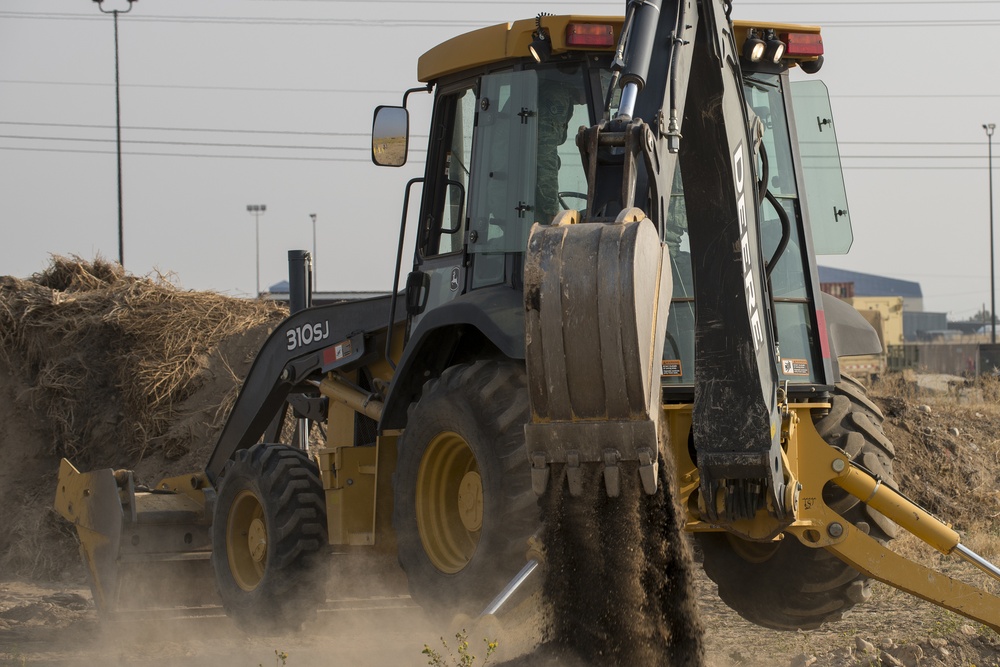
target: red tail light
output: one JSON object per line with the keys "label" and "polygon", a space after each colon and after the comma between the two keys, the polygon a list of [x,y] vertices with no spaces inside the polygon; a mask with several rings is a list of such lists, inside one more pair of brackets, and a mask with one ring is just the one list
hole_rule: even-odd
{"label": "red tail light", "polygon": [[785,33],[780,35],[780,39],[786,44],[786,57],[800,57],[821,56],[824,52],[822,37],[820,34],[812,33]]}
{"label": "red tail light", "polygon": [[567,25],[566,34],[566,45],[572,47],[613,47],[615,43],[613,26],[604,24],[584,24],[572,23]]}

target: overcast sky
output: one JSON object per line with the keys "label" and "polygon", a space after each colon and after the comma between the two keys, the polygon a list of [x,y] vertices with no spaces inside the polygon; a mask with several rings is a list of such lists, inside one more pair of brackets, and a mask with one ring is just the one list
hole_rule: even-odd
{"label": "overcast sky", "polygon": [[[317,284],[321,290],[377,290],[391,287],[403,185],[420,173],[430,96],[411,96],[411,162],[402,169],[377,168],[369,162],[368,147],[372,109],[379,104],[399,104],[403,90],[416,85],[416,59],[423,51],[459,32],[539,13],[621,14],[625,3],[591,1],[355,0],[141,0],[119,18],[123,166],[125,267],[133,273],[172,272],[182,287],[245,295],[256,291],[255,221],[246,205],[266,204],[259,231],[262,288],[285,278],[287,249],[312,249],[312,214],[317,214]],[[855,245],[847,256],[820,258],[823,264],[921,282],[926,309],[966,320],[990,300],[989,206],[987,139],[983,123],[1000,122],[1000,75],[996,45],[1000,40],[1000,0],[748,1],[734,0],[734,18],[813,23],[823,26],[827,57],[819,75],[831,90],[855,234]],[[90,0],[0,0],[0,274],[25,277],[46,267],[50,254],[118,257],[113,21]],[[128,8],[127,0],[105,0],[104,9]]]}

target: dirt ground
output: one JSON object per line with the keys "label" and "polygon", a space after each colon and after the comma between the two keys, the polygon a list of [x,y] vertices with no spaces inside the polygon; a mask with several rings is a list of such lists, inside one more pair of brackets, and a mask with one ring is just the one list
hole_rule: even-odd
{"label": "dirt ground", "polygon": [[[265,304],[234,319],[220,319],[228,307],[245,308],[246,302],[185,292],[158,278],[136,279],[119,275],[106,265],[57,259],[49,271],[28,281],[0,277],[0,507],[4,508],[4,530],[0,531],[0,665],[272,665],[426,665],[425,643],[460,664],[450,619],[429,619],[407,597],[399,579],[338,556],[331,563],[330,599],[318,618],[294,636],[266,637],[244,635],[216,607],[171,611],[146,611],[111,621],[98,621],[69,525],[51,510],[59,457],[71,456],[84,468],[128,466],[150,481],[201,467],[237,380],[248,371],[253,355],[282,313]],[[990,379],[970,383],[960,377],[896,376],[874,386],[872,393],[886,415],[885,432],[896,446],[896,477],[907,494],[961,531],[966,545],[993,562],[1000,560],[1000,382]],[[872,598],[837,622],[811,632],[777,632],[750,625],[719,601],[713,584],[698,570],[698,603],[706,633],[707,661],[711,667],[907,665],[911,666],[1000,667],[1000,637],[992,630],[877,583]],[[894,550],[997,592],[1000,586],[966,565],[933,552],[910,537],[893,542]],[[125,389],[122,375],[81,374],[81,367],[98,365],[109,350],[161,400],[139,404]],[[501,640],[491,664],[514,658],[537,629],[521,627],[515,635],[473,625],[469,638],[471,653],[482,656],[481,633]],[[170,322],[180,340],[150,338],[158,323]],[[77,328],[53,325],[66,309],[71,309]],[[142,312],[139,322],[131,322],[122,313],[129,308]],[[88,353],[70,358],[66,340]],[[189,322],[178,315],[193,309],[200,314]],[[163,374],[184,380],[165,387]],[[143,349],[143,353],[122,356],[125,349]],[[141,449],[131,446],[143,434]]]}

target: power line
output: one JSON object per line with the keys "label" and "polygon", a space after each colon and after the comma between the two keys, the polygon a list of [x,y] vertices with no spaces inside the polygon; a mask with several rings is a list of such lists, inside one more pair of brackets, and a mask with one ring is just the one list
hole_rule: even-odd
{"label": "power line", "polygon": [[889,21],[830,20],[818,22],[823,27],[884,28],[939,28],[958,27],[992,27],[1000,25],[1000,19],[982,19],[978,20],[970,19],[917,19],[913,20]]}
{"label": "power line", "polygon": [[[123,126],[124,130],[136,131],[178,132],[185,133],[222,133],[245,134],[266,134],[308,136],[329,137],[362,137],[367,139],[371,137],[370,132],[325,132],[313,131],[242,129],[226,128],[203,128],[152,126]],[[113,129],[114,126],[95,124],[16,121],[0,121],[0,125],[71,128],[88,129]],[[411,139],[427,138],[427,134],[410,134]]]}
{"label": "power line", "polygon": [[843,171],[858,171],[862,170],[885,171],[893,172],[907,170],[942,171],[968,171],[970,170],[981,171],[982,167],[968,166],[915,166],[911,165],[905,166],[860,166],[842,165]]}
{"label": "power line", "polygon": [[[808,3],[810,7],[820,5],[832,6],[847,5],[881,6],[941,5],[940,0],[905,0],[901,1],[873,0],[813,0]],[[366,0],[366,4],[401,4],[405,5],[438,4],[468,4],[468,0]],[[740,0],[739,6],[783,6],[800,8],[803,3],[799,0],[789,2]],[[605,5],[620,4],[601,0],[546,0],[546,5]],[[357,0],[252,0],[259,2],[304,2],[356,4]],[[1000,4],[1000,0],[949,0],[949,5],[967,4],[974,5],[991,5]],[[512,5],[537,5],[536,0],[508,0],[503,4]]]}
{"label": "power line", "polygon": [[[359,137],[371,137],[369,132],[327,132],[283,130],[256,130],[225,128],[194,128],[151,126],[123,126],[123,128],[132,131],[201,132],[264,134],[278,134],[312,136]],[[112,129],[114,126],[96,124],[14,121],[0,121],[0,125],[74,128],[91,129]]]}
{"label": "power line", "polygon": [[[845,5],[859,5],[870,6],[874,5],[893,6],[930,5],[941,6],[942,2],[938,0],[816,0],[810,0],[807,6],[824,5],[836,6]],[[785,2],[777,1],[770,1],[740,0],[739,6],[757,6],[764,5],[777,6],[800,7],[804,4],[801,0],[793,0]],[[1000,0],[948,0],[948,5],[966,4],[979,5],[993,5],[1000,4]],[[319,0],[323,1],[337,1],[348,2],[354,0]]]}
{"label": "power line", "polygon": [[[839,156],[843,159],[929,159],[933,160],[942,159],[974,159],[979,160],[983,156],[975,155],[858,155],[842,154]],[[828,156],[804,156],[802,157],[820,158],[824,158]]]}
{"label": "power line", "polygon": [[[983,142],[963,141],[838,141],[838,145],[911,145],[944,146],[973,145],[980,146]],[[800,145],[813,144],[818,144],[823,142],[800,141]]]}
{"label": "power line", "polygon": [[[396,19],[388,18],[360,19],[301,17],[249,17],[154,15],[138,15],[127,18],[130,23],[166,23],[189,24],[305,26],[338,26],[376,28],[383,27],[402,28],[425,27],[476,27],[504,22],[504,20],[468,19]],[[105,20],[101,17],[88,14],[62,13],[40,13],[0,11],[0,19],[96,21]]]}
{"label": "power line", "polygon": [[[192,158],[244,159],[265,160],[296,161],[329,162],[359,162],[370,163],[370,159],[357,158],[313,157],[291,156],[236,155],[204,154],[176,153],[163,153],[136,151],[123,151],[123,155],[136,156],[146,156]],[[0,151],[8,150],[28,152],[62,153],[106,155],[115,155],[116,151],[105,151],[80,149],[22,147],[0,146]]]}
{"label": "power line", "polygon": [[[199,90],[216,91],[312,93],[352,94],[373,95],[400,95],[400,90],[314,88],[294,87],[205,85],[173,84],[125,83],[122,87],[131,88]],[[915,99],[955,99],[959,98],[980,99],[993,99],[1000,98],[1000,94],[966,93],[911,93],[889,94],[844,94],[834,93],[831,97],[838,99],[856,98],[861,99],[890,99],[894,98]],[[109,87],[114,83],[92,82],[54,81],[7,79],[0,79],[0,84],[21,85],[49,85],[64,86]]]}
{"label": "power line", "polygon": [[909,98],[932,99],[971,98],[1000,98],[1000,94],[969,94],[961,93],[957,94],[939,93],[915,93],[911,94],[903,93],[901,94],[833,94],[830,96],[837,99],[848,98],[861,98],[865,99],[880,98]]}
{"label": "power line", "polygon": [[[212,142],[198,142],[155,140],[122,140],[127,144],[169,145],[177,146],[218,147],[241,148],[252,148],[310,150],[333,150],[356,151],[370,151],[370,147],[355,147],[295,145],[251,144]],[[98,143],[105,143],[114,141],[110,139],[92,138],[31,136],[23,135],[6,135],[0,134],[0,139],[13,139],[47,141],[64,141]]]}
{"label": "power line", "polygon": [[[249,148],[259,148],[285,150],[325,150],[368,151],[370,147],[359,147],[304,145],[264,144],[144,139],[128,139],[123,143],[136,144],[202,147]],[[162,131],[273,134],[288,134],[312,136],[329,136],[367,138],[368,133],[333,133],[282,131],[152,127],[148,128],[133,127],[124,129]],[[982,155],[847,154],[841,154],[840,158],[846,160],[858,159],[913,160],[982,160]],[[105,138],[0,134],[0,139],[105,143],[113,140]],[[47,123],[0,121],[0,124],[26,126],[63,127],[89,129],[109,129],[109,126],[68,123]],[[909,142],[876,141],[872,142],[842,142],[851,145],[909,145]],[[979,145],[974,142],[913,142],[920,145],[948,146],[957,145]],[[803,158],[826,159],[832,156],[806,154]],[[414,151],[426,150],[415,146]]]}
{"label": "power line", "polygon": [[[269,87],[239,86],[207,85],[153,84],[131,83],[133,84],[122,84],[122,87],[131,88],[148,88],[169,89],[214,90],[260,92],[290,92],[313,93],[357,94],[369,94],[400,95],[400,90],[341,89],[315,88]],[[52,85],[71,86],[104,87],[113,86],[114,83],[28,80],[20,80],[0,79],[0,84]]]}
{"label": "power line", "polygon": [[[485,25],[504,23],[505,19],[388,19],[384,18],[368,19],[338,19],[307,17],[253,17],[138,15],[128,19],[132,22],[143,22],[195,24],[251,25],[316,26],[340,26],[374,28],[455,27],[479,27]],[[991,27],[1000,25],[1000,19],[911,19],[907,20],[832,20],[819,22],[826,27],[882,28],[943,27]],[[104,20],[100,16],[70,13],[49,13],[0,11],[0,18],[43,20],[72,20],[81,21]],[[779,5],[796,6],[788,3],[778,3]],[[420,0],[427,3],[433,0]]]}
{"label": "power line", "polygon": [[[275,130],[253,129],[146,126],[123,126],[124,130],[137,131],[207,133],[264,134],[330,137],[361,137],[368,138],[372,135],[368,132],[332,132],[293,130]],[[838,141],[839,146],[873,146],[877,145],[902,146],[980,146],[982,142],[970,141],[888,141],[884,140],[868,141],[847,141]],[[113,125],[27,121],[8,121],[0,120],[0,125],[94,129],[113,129]],[[426,134],[410,134],[411,138],[416,139],[428,138]],[[825,142],[802,141],[799,145],[821,144],[826,145]]]}
{"label": "power line", "polygon": [[[362,158],[314,157],[300,156],[229,155],[209,154],[174,153],[161,153],[137,151],[123,151],[123,155],[199,158],[258,159],[297,161],[362,162],[371,162]],[[843,165],[842,170],[847,171],[867,170],[893,172],[907,170],[946,171],[962,171],[969,170],[982,171],[981,167],[952,165],[946,166],[939,165],[917,166],[912,165],[902,166],[859,166]],[[0,151],[9,150],[31,152],[64,153],[114,155],[115,151],[104,151],[84,149],[27,147],[0,146]],[[426,152],[424,148],[414,147],[409,150],[415,153]],[[149,142],[125,142],[129,143],[151,143]],[[239,147],[239,145],[229,145],[229,147]]]}
{"label": "power line", "polygon": [[[169,140],[128,139],[123,142],[130,144],[236,148],[257,148],[291,150],[324,150],[369,151],[370,147],[263,144],[220,142],[204,142]],[[896,154],[840,154],[841,159],[932,160],[979,160],[983,156],[977,155],[918,155]],[[105,143],[113,141],[110,139],[83,137],[23,135],[0,134],[0,139]],[[803,155],[804,158],[822,159],[830,156],[823,155]],[[413,150],[421,150],[415,146]],[[354,136],[368,136],[359,134]]]}

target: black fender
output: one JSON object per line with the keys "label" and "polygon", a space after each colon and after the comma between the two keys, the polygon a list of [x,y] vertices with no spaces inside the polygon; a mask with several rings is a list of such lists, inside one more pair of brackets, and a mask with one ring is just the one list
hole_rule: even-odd
{"label": "black fender", "polygon": [[883,350],[882,344],[875,329],[855,308],[837,297],[823,293],[823,304],[831,361],[838,381],[840,376],[837,358],[857,355],[880,354]]}
{"label": "black fender", "polygon": [[399,429],[405,427],[408,406],[419,398],[422,386],[428,379],[438,376],[446,367],[468,360],[494,355],[501,355],[511,359],[525,359],[525,318],[522,292],[507,285],[499,285],[468,292],[428,312],[413,330],[394,374],[379,426],[381,430]]}

